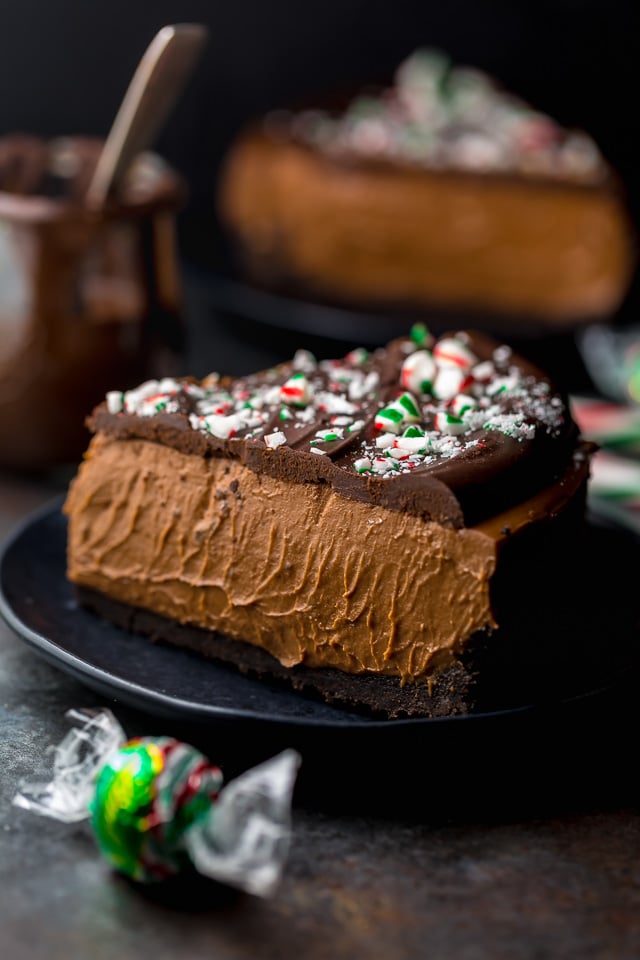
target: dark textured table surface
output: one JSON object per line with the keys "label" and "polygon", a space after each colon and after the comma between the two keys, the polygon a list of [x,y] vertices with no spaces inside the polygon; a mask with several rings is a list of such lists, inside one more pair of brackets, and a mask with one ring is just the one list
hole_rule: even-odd
{"label": "dark textured table surface", "polygon": [[[106,705],[104,699],[46,662],[0,623],[0,955],[3,960],[74,960],[140,957],[233,960],[252,957],[359,958],[478,958],[634,958],[640,956],[640,787],[636,787],[637,723],[624,689],[559,718],[509,722],[448,736],[415,738],[403,757],[394,756],[383,738],[360,755],[359,791],[343,758],[339,763],[319,739],[303,760],[308,786],[295,797],[293,845],[282,883],[270,901],[230,892],[205,882],[141,889],[114,874],[98,854],[85,825],[69,826],[27,814],[10,804],[19,780],[41,768],[46,745],[58,741],[67,728],[63,713],[71,707]],[[62,489],[65,478],[49,482],[0,477],[0,534],[4,537],[22,518]],[[212,755],[218,747],[242,766],[255,747],[233,725],[201,732]],[[109,704],[129,733],[183,732],[112,700]]]}

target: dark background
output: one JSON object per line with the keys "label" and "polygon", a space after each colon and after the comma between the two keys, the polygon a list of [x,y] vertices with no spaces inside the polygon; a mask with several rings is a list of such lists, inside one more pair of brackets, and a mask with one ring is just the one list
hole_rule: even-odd
{"label": "dark background", "polygon": [[[106,134],[137,62],[156,30],[166,22],[197,21],[209,24],[212,36],[190,84],[160,136],[157,147],[187,178],[192,193],[179,221],[182,250],[188,261],[217,271],[224,255],[215,219],[215,185],[221,159],[232,136],[250,118],[271,107],[352,89],[363,83],[387,80],[400,60],[422,44],[445,49],[455,61],[485,68],[507,87],[565,124],[583,127],[591,133],[622,178],[633,219],[640,224],[640,174],[636,144],[639,139],[638,78],[640,59],[640,5],[634,0],[421,0],[236,0],[224,3],[201,0],[110,0],[109,4],[82,0],[6,0],[0,7],[0,133],[19,130],[45,134]],[[638,296],[636,283],[618,318],[622,324],[635,318]]]}

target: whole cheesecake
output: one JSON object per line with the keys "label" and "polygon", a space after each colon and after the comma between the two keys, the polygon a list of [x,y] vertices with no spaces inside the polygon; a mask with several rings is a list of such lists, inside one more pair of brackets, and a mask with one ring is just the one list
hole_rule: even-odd
{"label": "whole cheesecake", "polygon": [[69,519],[68,574],[84,603],[123,626],[269,677],[282,678],[297,688],[386,717],[451,715],[476,709],[490,690],[507,690],[536,666],[535,684],[561,662],[562,636],[554,646],[553,663],[540,664],[540,639],[558,619],[558,602],[567,605],[567,572],[580,555],[591,446],[581,441],[564,398],[538,369],[483,334],[462,330],[435,340],[421,324],[378,351],[354,350],[341,360],[320,361],[300,350],[291,361],[249,377],[149,381],[126,393],[110,392],[88,421],[95,434],[63,508]]}
{"label": "whole cheesecake", "polygon": [[568,130],[499,88],[481,71],[452,66],[444,56],[420,50],[400,66],[392,88],[357,98],[341,111],[274,112],[248,127],[230,147],[219,186],[219,210],[246,277],[268,288],[349,306],[401,310],[418,308],[481,321],[486,329],[506,330],[513,321],[564,329],[614,314],[628,290],[635,263],[635,238],[618,179],[589,135]]}

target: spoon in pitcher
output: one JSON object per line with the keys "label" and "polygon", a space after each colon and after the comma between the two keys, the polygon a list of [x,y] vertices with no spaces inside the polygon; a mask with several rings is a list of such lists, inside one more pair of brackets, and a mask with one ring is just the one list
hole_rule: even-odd
{"label": "spoon in pitcher", "polygon": [[151,146],[165,120],[174,106],[202,51],[209,34],[208,28],[202,24],[185,23],[165,26],[158,31],[143,55],[131,80],[104,145],[85,197],[86,205],[94,210],[100,209],[121,184],[132,162],[137,155]]}

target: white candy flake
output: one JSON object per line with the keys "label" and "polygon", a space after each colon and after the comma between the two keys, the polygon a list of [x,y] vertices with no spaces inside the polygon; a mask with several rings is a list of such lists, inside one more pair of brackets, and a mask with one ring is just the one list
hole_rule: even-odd
{"label": "white candy flake", "polygon": [[264,441],[266,446],[272,449],[274,449],[286,443],[286,435],[281,431],[276,431],[272,433],[264,436]]}

